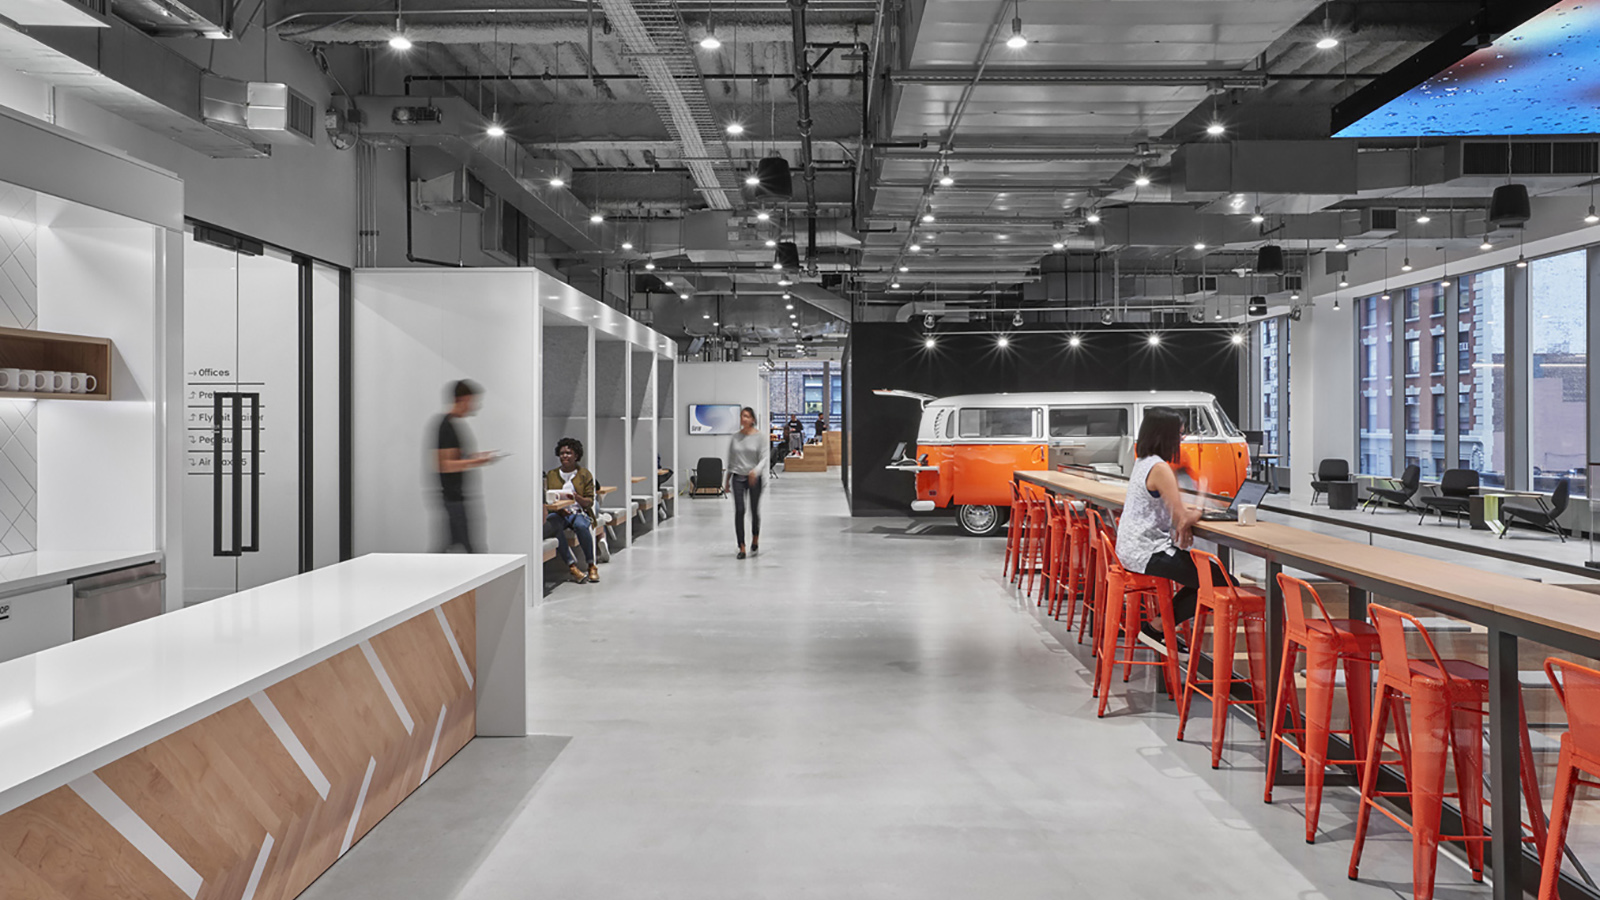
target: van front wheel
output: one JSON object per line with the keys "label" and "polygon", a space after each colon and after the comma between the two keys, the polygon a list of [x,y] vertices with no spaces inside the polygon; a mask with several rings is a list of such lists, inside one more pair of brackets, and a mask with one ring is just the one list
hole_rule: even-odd
{"label": "van front wheel", "polygon": [[990,536],[999,532],[1006,519],[1006,511],[994,505],[960,505],[957,512],[957,519],[962,529],[966,534],[974,536]]}

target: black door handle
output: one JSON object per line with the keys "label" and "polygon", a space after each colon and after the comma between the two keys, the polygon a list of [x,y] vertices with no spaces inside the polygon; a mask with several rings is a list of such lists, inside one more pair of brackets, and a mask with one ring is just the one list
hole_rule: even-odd
{"label": "black door handle", "polygon": [[232,550],[229,555],[236,556],[242,555],[243,475],[242,471],[243,453],[242,447],[243,425],[242,421],[243,401],[243,394],[231,392],[230,397],[232,405],[232,458],[233,462],[232,479],[232,523],[233,531]]}
{"label": "black door handle", "polygon": [[249,401],[251,416],[250,475],[250,494],[251,498],[250,513],[250,541],[241,548],[242,552],[258,552],[260,548],[260,502],[261,498],[260,483],[260,395],[257,391],[241,395]]}
{"label": "black door handle", "polygon": [[229,555],[223,550],[222,521],[223,491],[223,438],[222,433],[223,401],[224,393],[214,391],[213,421],[212,426],[213,448],[212,458],[213,464],[213,556]]}

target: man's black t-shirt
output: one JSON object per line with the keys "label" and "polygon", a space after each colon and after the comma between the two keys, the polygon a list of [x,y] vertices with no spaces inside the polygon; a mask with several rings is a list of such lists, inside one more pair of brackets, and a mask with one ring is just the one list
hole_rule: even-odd
{"label": "man's black t-shirt", "polygon": [[[437,435],[437,449],[441,451],[451,449],[457,449],[459,458],[466,459],[472,455],[469,438],[465,427],[456,425],[456,417],[446,413],[440,420]],[[465,472],[446,473],[441,471],[439,475],[443,499],[447,501],[458,501],[464,499],[464,488]]]}

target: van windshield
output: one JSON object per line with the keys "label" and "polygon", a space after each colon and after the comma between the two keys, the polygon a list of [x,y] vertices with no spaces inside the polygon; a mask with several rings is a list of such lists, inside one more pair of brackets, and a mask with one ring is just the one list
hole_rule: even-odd
{"label": "van windshield", "polygon": [[1235,425],[1219,404],[1213,402],[1212,409],[1213,415],[1220,424],[1224,434],[1230,437],[1243,437],[1242,433]]}

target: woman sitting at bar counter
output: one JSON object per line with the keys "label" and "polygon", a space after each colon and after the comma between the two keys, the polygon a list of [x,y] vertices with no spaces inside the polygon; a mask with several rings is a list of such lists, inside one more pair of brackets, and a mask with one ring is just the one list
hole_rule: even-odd
{"label": "woman sitting at bar counter", "polygon": [[[1136,459],[1131,473],[1118,532],[1116,550],[1120,562],[1127,571],[1168,579],[1182,586],[1173,599],[1174,620],[1178,633],[1178,649],[1183,651],[1181,636],[1196,610],[1199,578],[1197,568],[1188,550],[1192,543],[1192,526],[1201,518],[1200,510],[1184,505],[1176,475],[1170,464],[1178,459],[1183,436],[1183,422],[1176,414],[1162,410],[1152,410],[1146,413],[1140,425],[1135,450]],[[1141,628],[1146,637],[1159,642],[1164,638],[1148,622]],[[1213,572],[1214,583],[1220,581],[1223,574]]]}

